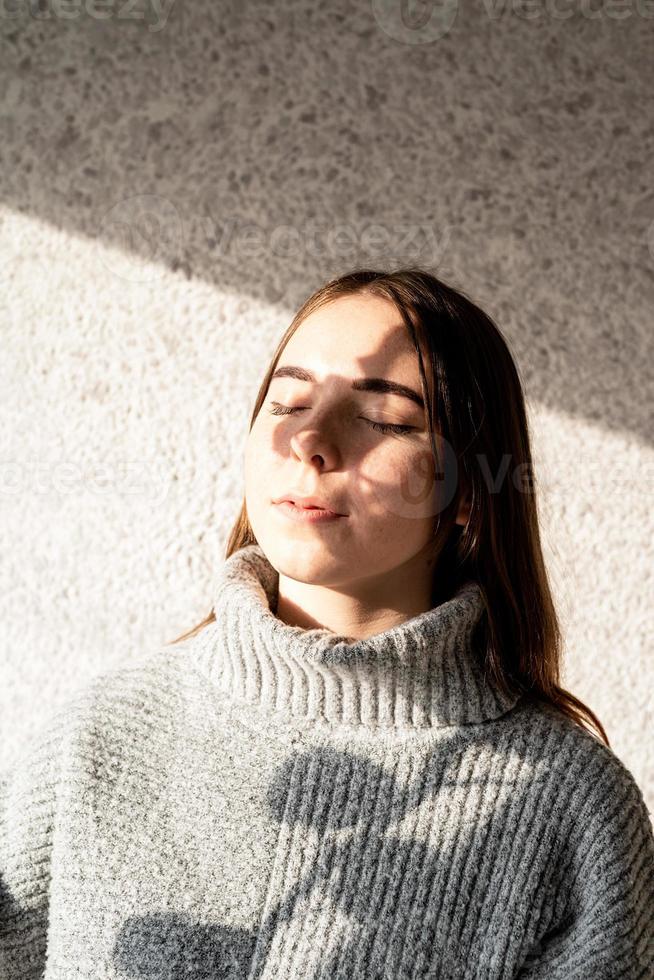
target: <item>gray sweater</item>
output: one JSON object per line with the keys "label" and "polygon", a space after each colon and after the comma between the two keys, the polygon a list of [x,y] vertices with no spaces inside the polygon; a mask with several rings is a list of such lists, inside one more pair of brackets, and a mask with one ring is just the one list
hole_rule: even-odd
{"label": "gray sweater", "polygon": [[484,606],[478,586],[469,581],[448,601],[381,634],[354,643],[325,629],[290,627],[274,616],[278,576],[257,545],[234,553],[217,572],[214,601],[217,620],[183,643],[164,647],[100,676],[43,725],[21,762],[3,775],[0,817],[0,976],[3,980],[145,978],[152,980],[305,980],[515,978],[540,980],[644,980],[654,977],[654,835],[643,796],[631,773],[610,749],[550,708],[504,698],[484,674],[472,634]]}

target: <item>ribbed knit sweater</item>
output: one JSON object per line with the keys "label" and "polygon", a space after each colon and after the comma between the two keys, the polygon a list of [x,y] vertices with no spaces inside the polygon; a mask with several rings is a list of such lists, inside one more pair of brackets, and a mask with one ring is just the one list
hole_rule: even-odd
{"label": "ribbed knit sweater", "polygon": [[503,696],[485,673],[474,630],[485,610],[480,586],[469,580],[447,602],[375,636],[355,641],[327,630],[289,626],[275,615],[279,578],[257,544],[234,553],[217,571],[213,598],[216,620],[182,643],[164,646],[95,679],[44,724],[22,759],[2,776],[0,823],[0,976],[3,980],[145,978],[152,980],[359,980],[448,980],[507,980],[643,980],[654,977],[654,835],[643,796],[632,774],[611,750],[553,708]]}

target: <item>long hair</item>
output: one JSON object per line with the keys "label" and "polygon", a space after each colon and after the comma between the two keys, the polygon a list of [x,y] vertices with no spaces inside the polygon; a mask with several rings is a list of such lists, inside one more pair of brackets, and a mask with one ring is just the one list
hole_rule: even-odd
{"label": "long hair", "polygon": [[[560,685],[563,639],[547,575],[541,543],[529,429],[521,380],[505,337],[493,320],[463,293],[421,268],[410,267],[389,272],[359,269],[328,281],[305,300],[280,340],[257,396],[250,422],[251,429],[266,397],[272,374],[290,337],[313,311],[339,297],[366,293],[391,300],[399,311],[417,353],[436,473],[446,473],[449,465],[433,439],[434,431],[443,437],[456,467],[456,493],[436,514],[433,536],[434,575],[433,606],[449,597],[466,580],[472,578],[481,586],[486,611],[477,628],[487,670],[503,691],[549,704],[611,746],[602,724],[590,708]],[[225,559],[244,547],[257,542],[249,522],[244,500],[227,543]],[[182,642],[216,619],[213,609],[202,622],[172,642]],[[459,501],[465,498],[470,512],[465,528],[455,522]]]}

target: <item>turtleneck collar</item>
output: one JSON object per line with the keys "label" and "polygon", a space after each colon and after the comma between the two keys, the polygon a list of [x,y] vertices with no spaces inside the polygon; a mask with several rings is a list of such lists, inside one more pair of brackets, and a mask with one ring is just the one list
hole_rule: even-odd
{"label": "turtleneck collar", "polygon": [[463,584],[452,598],[377,635],[353,641],[324,628],[306,629],[284,623],[275,614],[279,576],[259,545],[251,544],[233,553],[221,566],[213,584],[215,620],[192,638],[197,663],[218,689],[232,701],[256,705],[293,721],[316,721],[335,726],[349,726],[406,732],[486,721],[502,715],[514,705],[518,697],[508,698],[485,676],[480,656],[473,643],[473,631],[485,607],[480,585],[471,580]]}

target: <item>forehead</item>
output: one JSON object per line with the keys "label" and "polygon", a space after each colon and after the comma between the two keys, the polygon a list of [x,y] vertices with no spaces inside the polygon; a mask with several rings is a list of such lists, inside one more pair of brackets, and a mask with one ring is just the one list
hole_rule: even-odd
{"label": "forehead", "polygon": [[419,370],[415,349],[399,311],[392,302],[381,297],[357,294],[338,298],[314,311],[303,321],[289,340],[280,357],[279,364],[293,364],[308,368],[317,374],[339,373],[348,376],[391,376],[396,380],[418,380]]}

